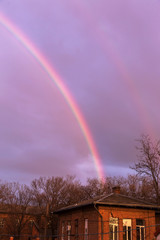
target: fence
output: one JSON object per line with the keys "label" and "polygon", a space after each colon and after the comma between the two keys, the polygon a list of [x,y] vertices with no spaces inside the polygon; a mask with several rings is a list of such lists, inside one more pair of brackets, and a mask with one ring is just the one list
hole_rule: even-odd
{"label": "fence", "polygon": [[[101,222],[93,220],[89,222],[90,229],[89,229],[87,234],[79,230],[75,233],[75,229],[71,229],[68,233],[52,235],[53,234],[47,235],[33,236],[25,234],[26,235],[18,235],[12,236],[8,234],[0,234],[0,240],[99,240],[115,240],[113,239],[122,240],[120,239],[127,240],[131,240],[129,239],[136,240],[152,240],[157,238],[154,236],[154,232],[155,234],[157,228],[160,229],[160,224],[153,224],[155,225],[148,224],[144,226],[144,228],[137,227],[135,228],[119,230],[119,225],[117,229],[115,228],[109,229],[109,231],[105,231],[105,227],[103,233],[101,232],[94,231],[90,231],[92,224],[96,222],[101,223]],[[109,221],[104,221],[103,224],[108,226],[109,225]],[[152,217],[146,218],[149,220],[155,216],[150,216]]]}

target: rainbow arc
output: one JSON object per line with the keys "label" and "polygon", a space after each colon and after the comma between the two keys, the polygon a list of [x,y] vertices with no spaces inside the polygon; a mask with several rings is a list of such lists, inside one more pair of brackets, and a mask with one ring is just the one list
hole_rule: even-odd
{"label": "rainbow arc", "polygon": [[54,68],[40,51],[28,37],[12,22],[5,16],[0,12],[0,24],[12,35],[16,38],[19,43],[23,45],[23,46],[36,60],[49,77],[51,80],[57,87],[63,96],[65,100],[70,108],[76,119],[87,143],[89,149],[91,153],[96,169],[99,180],[103,182],[104,178],[104,174],[101,161],[95,144],[91,133],[82,113],[75,100],[69,90],[65,85],[62,79],[55,69]]}

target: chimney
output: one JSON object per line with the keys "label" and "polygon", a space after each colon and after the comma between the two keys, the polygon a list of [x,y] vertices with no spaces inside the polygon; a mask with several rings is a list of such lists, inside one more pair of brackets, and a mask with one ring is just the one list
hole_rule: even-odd
{"label": "chimney", "polygon": [[120,186],[116,186],[112,188],[112,192],[116,194],[120,194]]}

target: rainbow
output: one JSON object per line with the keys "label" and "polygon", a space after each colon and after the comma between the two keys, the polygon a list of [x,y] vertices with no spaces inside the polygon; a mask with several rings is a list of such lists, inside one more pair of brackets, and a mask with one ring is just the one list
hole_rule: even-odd
{"label": "rainbow", "polygon": [[136,107],[137,112],[141,119],[141,123],[145,128],[145,129],[150,136],[154,139],[158,138],[157,134],[154,129],[153,127],[151,118],[148,113],[143,102],[140,94],[133,78],[129,72],[123,59],[113,43],[106,32],[103,32],[99,27],[99,21],[89,7],[89,6],[86,1],[76,1],[76,4],[73,0],[72,5],[73,8],[73,3],[77,11],[81,11],[82,16],[83,14],[83,19],[85,19],[85,27],[87,26],[89,30],[92,29],[92,33],[94,38],[105,54],[106,54],[107,58],[109,57],[112,62],[118,71],[121,77],[120,79],[125,85],[127,87],[134,104]]}
{"label": "rainbow", "polygon": [[70,92],[62,80],[62,79],[53,67],[47,60],[45,57],[35,45],[26,37],[22,31],[5,16],[0,12],[0,24],[21,43],[26,50],[33,56],[40,65],[42,68],[48,75],[52,81],[57,87],[63,96],[65,100],[69,106],[77,121],[83,134],[88,146],[92,156],[99,179],[102,183],[104,180],[104,174],[101,161],[97,150],[92,136],[88,126],[79,108]]}

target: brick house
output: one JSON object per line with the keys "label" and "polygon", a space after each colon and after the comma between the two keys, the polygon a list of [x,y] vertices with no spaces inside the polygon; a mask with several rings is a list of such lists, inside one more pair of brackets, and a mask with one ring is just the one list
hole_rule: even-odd
{"label": "brick house", "polygon": [[[38,215],[34,209],[34,213],[33,210],[33,208],[27,209],[25,213],[20,211],[18,212],[19,211],[14,212],[10,207],[9,205],[1,205],[0,208],[0,240],[10,239],[8,238],[11,236],[13,236],[15,240],[16,239],[27,240],[35,238],[39,236],[40,236],[40,230],[38,225],[39,213]],[[21,227],[21,232],[20,234],[21,236],[18,235],[18,231]]]}
{"label": "brick house", "polygon": [[59,221],[58,238],[60,240],[150,240],[155,239],[153,234],[157,231],[156,226],[160,221],[158,212],[160,209],[158,206],[135,199],[124,195],[120,194],[120,188],[113,188],[113,193],[106,196],[97,197],[97,198],[66,207],[56,211],[55,213],[58,214]]}

